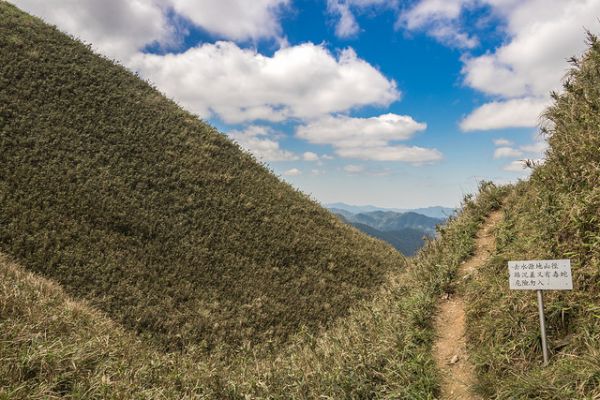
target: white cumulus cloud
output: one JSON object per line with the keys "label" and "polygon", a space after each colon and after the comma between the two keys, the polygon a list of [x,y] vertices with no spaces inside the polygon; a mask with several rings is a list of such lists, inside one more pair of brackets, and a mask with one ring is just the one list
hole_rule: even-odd
{"label": "white cumulus cloud", "polygon": [[[549,102],[549,92],[560,88],[562,78],[568,69],[566,58],[580,55],[586,48],[584,41],[584,27],[597,32],[600,12],[600,0],[567,0],[552,2],[545,0],[510,1],[504,0],[481,0],[480,3],[490,5],[495,13],[506,21],[506,29],[507,41],[493,51],[477,57],[466,58],[463,70],[464,80],[467,85],[484,93],[498,97],[502,100],[482,106],[466,118],[461,125],[466,130],[476,130],[493,129],[518,126],[535,126],[540,113]],[[504,124],[500,119],[497,111],[506,118]]]}
{"label": "white cumulus cloud", "polygon": [[329,144],[339,147],[372,147],[385,145],[389,142],[410,139],[417,132],[425,130],[428,125],[415,121],[412,117],[389,113],[377,117],[363,118],[358,118],[341,115],[325,117],[300,126],[297,130],[297,136],[316,144]]}
{"label": "white cumulus cloud", "polygon": [[165,17],[165,6],[155,1],[141,0],[124,1],[120,0],[19,0],[10,0],[17,6],[27,12],[42,18],[62,30],[91,44],[95,50],[105,55],[125,62],[131,55],[147,45],[155,42],[166,43],[172,40],[175,31],[168,23]]}
{"label": "white cumulus cloud", "polygon": [[290,0],[217,0],[162,0],[171,5],[177,13],[184,16],[196,25],[201,27],[210,32],[234,40],[245,40],[249,39],[256,40],[262,38],[277,38],[283,33],[279,21],[282,9],[289,4]]}
{"label": "white cumulus cloud", "polygon": [[185,19],[193,25],[226,39],[237,41],[271,38],[283,41],[280,20],[282,12],[289,4],[291,0],[218,0],[74,0],[10,0],[16,5],[26,11],[56,25],[62,30],[92,44],[98,52],[126,63],[132,55],[150,44],[157,43],[167,46],[177,41],[185,30],[179,30],[175,23],[167,18],[168,13],[174,11],[177,17]]}
{"label": "white cumulus cloud", "polygon": [[544,140],[540,138],[539,138],[531,144],[522,146],[521,145],[520,149],[525,152],[541,155],[548,149],[548,143]]}
{"label": "white cumulus cloud", "polygon": [[327,11],[338,18],[335,29],[336,37],[345,38],[355,36],[359,33],[360,27],[356,19],[354,12],[359,10],[359,12],[368,7],[376,6],[381,7],[395,7],[397,2],[394,0],[327,0]]}
{"label": "white cumulus cloud", "polygon": [[544,110],[550,103],[550,99],[545,96],[540,98],[522,98],[499,101],[495,101],[484,104],[472,112],[460,122],[460,126],[463,131],[488,130],[503,128],[528,127],[533,127],[538,124],[540,116]]}
{"label": "white cumulus cloud", "polygon": [[486,93],[510,97],[535,96],[546,96],[549,91],[560,87],[560,81],[567,69],[566,59],[579,54],[586,49],[584,41],[584,27],[597,31],[598,23],[597,19],[600,14],[600,0],[565,0],[557,2],[549,2],[545,0],[529,0],[518,2],[492,2],[496,12],[506,19],[508,41],[491,53],[476,57],[467,60],[464,69],[466,83],[470,86]]}
{"label": "white cumulus cloud", "polygon": [[526,164],[528,162],[538,165],[544,162],[545,152],[548,148],[548,144],[544,138],[536,134],[532,143],[515,147],[512,142],[505,139],[498,139],[494,140],[495,147],[497,146],[494,152],[494,159],[507,158],[519,158],[503,165],[503,170],[511,172],[530,172]]}
{"label": "white cumulus cloud", "polygon": [[350,165],[345,165],[343,168],[344,171],[350,174],[356,174],[361,173],[365,171],[365,167],[363,165],[359,165],[349,164]]}
{"label": "white cumulus cloud", "polygon": [[527,160],[516,160],[511,162],[503,167],[503,170],[510,172],[523,172],[527,173],[531,172],[531,168],[526,164],[536,165],[540,165],[544,163],[544,159],[529,159]]}
{"label": "white cumulus cloud", "polygon": [[295,153],[282,149],[277,139],[277,134],[270,128],[262,126],[252,125],[243,130],[235,130],[230,132],[229,136],[241,146],[254,155],[257,159],[265,161],[286,161],[297,160],[300,158]]}
{"label": "white cumulus cloud", "polygon": [[416,146],[392,145],[388,146],[380,146],[365,148],[341,148],[335,151],[340,156],[346,158],[351,158],[364,160],[383,161],[396,161],[405,162],[417,165],[425,164],[441,160],[443,155],[436,149],[425,148]]}
{"label": "white cumulus cloud", "polygon": [[523,154],[520,150],[509,147],[500,147],[495,149],[494,153],[494,157],[495,159],[502,158],[506,158],[519,157]]}
{"label": "white cumulus cloud", "polygon": [[474,0],[421,0],[405,11],[401,13],[396,24],[396,28],[402,28],[411,31],[425,31],[429,35],[448,46],[462,48],[472,48],[478,45],[478,41],[476,37],[471,36],[462,29],[458,21],[464,7],[472,5]]}
{"label": "white cumulus cloud", "polygon": [[340,17],[336,25],[335,32],[338,37],[345,38],[356,35],[359,31],[359,26],[354,15],[350,9],[350,6],[345,2],[337,0],[328,0],[327,3],[329,13],[336,14]]}
{"label": "white cumulus cloud", "polygon": [[291,118],[312,118],[330,113],[344,111],[357,107],[368,105],[386,106],[398,99],[400,95],[393,80],[389,80],[367,62],[359,58],[352,49],[345,49],[336,57],[323,46],[307,43],[280,49],[269,57],[248,49],[243,49],[231,42],[219,42],[191,48],[184,53],[163,55],[147,54],[138,54],[129,65],[152,81],[168,95],[199,116],[207,118],[216,115],[229,123],[237,123],[252,120],[282,121]]}
{"label": "white cumulus cloud", "polygon": [[283,174],[285,176],[298,176],[302,174],[302,171],[297,168],[291,168],[291,169],[284,171]]}
{"label": "white cumulus cloud", "polygon": [[[472,32],[477,30],[478,23],[491,16],[502,21],[500,32],[505,35],[505,40],[496,48],[476,56],[464,54],[462,74],[466,85],[483,93],[494,97],[493,101],[473,111],[461,124],[464,130],[484,130],[514,127],[534,127],[543,105],[549,98],[549,91],[560,89],[562,79],[568,68],[566,59],[579,55],[587,48],[584,39],[585,28],[597,32],[599,28],[600,0],[563,0],[559,1],[539,0],[419,0],[400,14],[397,25],[409,31],[422,30],[450,47],[474,48],[477,44],[477,38]],[[483,19],[476,21],[464,19],[465,11],[482,10]]]}
{"label": "white cumulus cloud", "polygon": [[441,160],[442,154],[438,150],[411,146],[398,145],[393,142],[407,140],[416,133],[425,129],[427,124],[416,122],[412,117],[389,113],[377,117],[365,118],[357,118],[341,115],[324,117],[299,126],[295,135],[314,144],[331,145],[337,155],[346,158],[383,161],[402,161],[416,164]]}
{"label": "white cumulus cloud", "polygon": [[317,161],[319,160],[319,156],[316,153],[312,152],[304,152],[303,155],[303,160],[308,161]]}
{"label": "white cumulus cloud", "polygon": [[522,160],[516,160],[506,164],[503,168],[503,170],[510,172],[523,172],[527,168],[524,161]]}

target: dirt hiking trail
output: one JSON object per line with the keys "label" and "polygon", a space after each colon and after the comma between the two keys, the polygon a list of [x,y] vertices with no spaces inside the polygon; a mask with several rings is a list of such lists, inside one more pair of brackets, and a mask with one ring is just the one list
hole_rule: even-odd
{"label": "dirt hiking trail", "polygon": [[[437,336],[433,351],[437,366],[442,373],[441,399],[456,400],[471,400],[480,398],[472,393],[471,388],[475,380],[473,367],[469,361],[466,349],[465,326],[465,305],[461,293],[454,293],[445,296],[441,301],[434,324]],[[462,282],[465,276],[471,273],[484,264],[490,255],[495,249],[495,242],[492,231],[502,216],[501,210],[491,213],[477,235],[474,255],[460,266],[457,275],[456,282]]]}

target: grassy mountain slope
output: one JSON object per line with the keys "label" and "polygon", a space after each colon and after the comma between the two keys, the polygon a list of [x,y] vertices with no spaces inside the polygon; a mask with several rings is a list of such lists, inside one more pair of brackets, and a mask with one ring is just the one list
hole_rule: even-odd
{"label": "grassy mountain slope", "polygon": [[314,330],[347,313],[350,306],[372,295],[390,272],[405,267],[405,260],[390,247],[347,226],[299,192],[284,183],[222,135],[177,106],[127,70],[91,52],[89,48],[4,2],[0,2],[0,248],[31,270],[58,281],[71,296],[84,299],[126,327],[161,344],[164,349],[182,349],[191,344],[210,349],[223,343],[282,341],[302,326]]}
{"label": "grassy mountain slope", "polygon": [[[194,382],[193,373],[178,374],[177,358],[155,351],[96,310],[83,303],[69,298],[57,284],[28,272],[21,266],[11,261],[7,256],[0,253],[0,399],[43,399],[63,397],[93,399],[120,398],[185,398],[205,391]],[[198,362],[198,371],[202,370],[203,364]],[[178,377],[180,385],[174,385]]]}
{"label": "grassy mountain slope", "polygon": [[[387,245],[357,232],[279,180],[221,135],[188,114],[127,71],[91,53],[89,49],[4,3],[0,3],[0,116],[0,247],[29,270],[50,277],[56,283],[44,283],[14,266],[2,269],[2,338],[0,344],[4,397],[171,398],[202,396],[221,399],[258,398],[433,398],[437,390],[436,371],[430,353],[432,340],[431,317],[438,296],[446,289],[455,268],[472,251],[473,235],[486,212],[498,204],[494,190],[485,190],[479,202],[466,201],[465,212],[451,222],[415,261],[415,266],[406,270],[404,258]],[[230,357],[220,357],[220,345],[247,342]],[[286,346],[272,346],[272,342],[287,338]],[[180,353],[165,353],[158,349],[182,349]]]}
{"label": "grassy mountain slope", "polygon": [[473,236],[487,213],[498,205],[499,191],[492,186],[484,186],[477,202],[467,199],[463,212],[441,230],[438,239],[428,242],[411,267],[391,275],[371,299],[359,302],[351,308],[347,317],[337,319],[328,329],[317,334],[306,329],[291,335],[288,346],[276,351],[266,344],[240,348],[235,357],[228,360],[190,348],[181,353],[164,353],[84,303],[70,298],[59,285],[29,272],[0,253],[0,398],[45,399],[55,397],[80,398],[194,398],[227,399],[258,398],[282,399],[345,398],[382,398],[435,399],[438,392],[437,372],[431,354],[433,335],[431,320],[439,295],[448,290],[454,271],[473,249]]}
{"label": "grassy mountain slope", "polygon": [[[545,114],[549,148],[545,163],[534,168],[531,178],[515,186],[504,205],[504,221],[496,232],[498,252],[469,285],[468,335],[480,380],[480,390],[486,398],[513,399],[517,398],[570,399],[600,399],[600,43],[596,37],[589,36],[590,49],[580,60],[572,60],[574,66],[567,76],[562,94],[554,96],[554,103]],[[545,293],[547,328],[551,361],[548,367],[542,368],[538,318],[535,292],[508,291],[507,264],[509,260],[571,258],[574,283],[574,291],[551,291]]]}

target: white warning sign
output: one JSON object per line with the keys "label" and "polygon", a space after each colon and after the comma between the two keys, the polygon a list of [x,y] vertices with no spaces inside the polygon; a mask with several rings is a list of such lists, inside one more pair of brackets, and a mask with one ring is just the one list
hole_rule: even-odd
{"label": "white warning sign", "polygon": [[570,264],[570,260],[565,259],[563,260],[544,260],[508,261],[509,277],[509,288],[515,290],[573,290],[572,277]]}

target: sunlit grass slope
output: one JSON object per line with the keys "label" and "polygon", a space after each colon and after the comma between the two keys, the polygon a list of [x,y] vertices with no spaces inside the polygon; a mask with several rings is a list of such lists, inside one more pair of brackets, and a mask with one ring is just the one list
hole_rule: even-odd
{"label": "sunlit grass slope", "polygon": [[[600,399],[600,43],[596,37],[589,36],[589,51],[580,59],[572,61],[573,67],[567,75],[562,93],[554,96],[554,104],[546,111],[544,124],[550,147],[544,164],[534,168],[531,178],[515,186],[504,206],[504,221],[496,232],[498,247],[497,254],[470,285],[469,292],[468,334],[480,380],[480,391],[488,398],[517,399]],[[520,259],[570,258],[572,265],[574,290],[546,292],[546,313],[551,361],[547,368],[542,367],[536,297],[534,292],[508,291],[507,261]]]}
{"label": "sunlit grass slope", "polygon": [[220,133],[182,109],[132,73],[91,52],[88,47],[4,2],[0,2],[0,248],[31,270],[56,280],[74,298],[84,299],[127,328],[172,351],[192,345],[210,349],[225,344],[280,342],[303,326],[312,331],[346,314],[349,307],[372,295],[385,280],[387,273],[405,268],[405,259],[390,247],[347,226],[310,199],[283,182]]}
{"label": "sunlit grass slope", "polygon": [[403,272],[393,275],[372,299],[358,304],[346,318],[338,319],[332,327],[318,335],[298,334],[286,350],[267,358],[247,363],[245,369],[237,373],[233,384],[239,392],[258,398],[297,399],[439,399],[439,374],[432,356],[432,347],[436,334],[433,328],[433,319],[441,294],[455,291],[455,276],[460,264],[473,254],[476,234],[490,212],[499,208],[507,189],[483,182],[476,198],[467,197],[460,211],[441,227],[437,238],[428,242],[422,250],[412,259],[413,263]]}
{"label": "sunlit grass slope", "polygon": [[[126,331],[102,314],[83,303],[70,299],[57,284],[30,273],[4,255],[0,255],[0,399],[45,399],[62,397],[86,399],[183,398],[204,393],[204,389],[194,382],[194,376],[204,376],[208,374],[181,374],[182,368],[177,365],[177,358],[157,352],[145,345],[131,333]],[[195,363],[197,370],[204,371],[202,363]]]}
{"label": "sunlit grass slope", "polygon": [[[484,183],[477,201],[467,198],[462,213],[453,218],[407,267],[405,259],[388,245],[359,233],[284,183],[216,131],[184,111],[134,75],[91,52],[87,47],[0,1],[0,248],[20,265],[0,257],[0,346],[1,398],[188,398],[242,399],[385,398],[434,399],[440,386],[430,351],[434,336],[431,322],[439,294],[449,290],[457,266],[472,253],[475,234],[487,213],[500,205],[502,190]],[[231,351],[228,345],[245,344]]]}
{"label": "sunlit grass slope", "polygon": [[428,243],[409,268],[390,275],[372,297],[353,306],[345,318],[338,318],[328,329],[315,333],[304,329],[290,336],[288,345],[278,351],[264,344],[242,347],[234,357],[222,358],[218,352],[206,353],[190,346],[184,352],[164,353],[83,302],[72,299],[55,283],[31,273],[0,253],[0,399],[93,398],[154,398],[261,399],[368,398],[435,399],[438,393],[439,382],[431,351],[434,334],[431,323],[439,294],[452,290],[453,275],[457,267],[473,250],[473,236],[489,211],[498,207],[501,191],[491,185],[484,185],[477,201],[467,199],[463,211],[440,231],[439,239]]}

